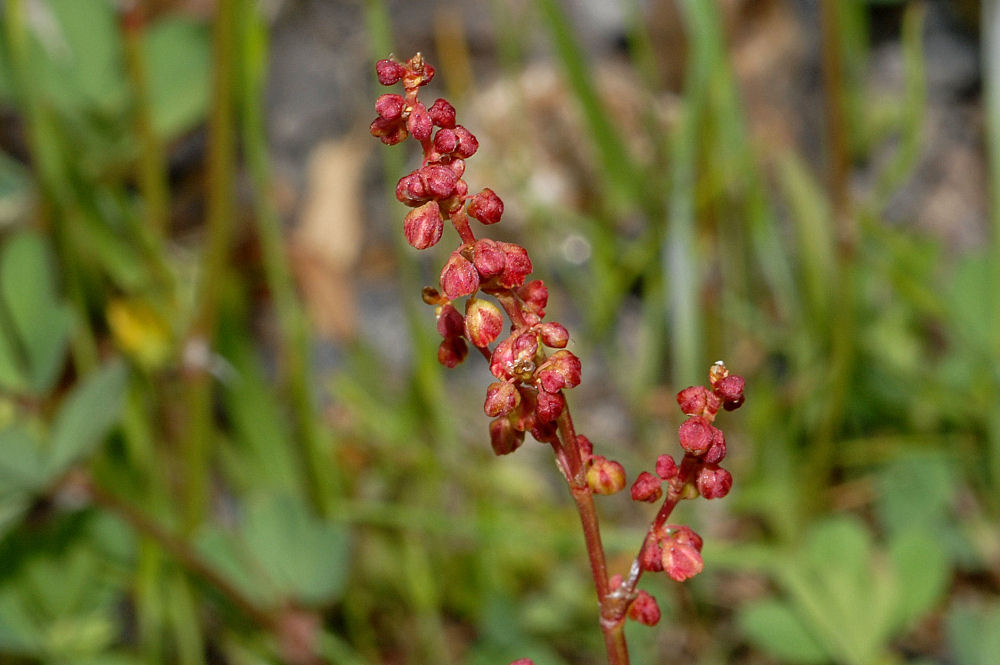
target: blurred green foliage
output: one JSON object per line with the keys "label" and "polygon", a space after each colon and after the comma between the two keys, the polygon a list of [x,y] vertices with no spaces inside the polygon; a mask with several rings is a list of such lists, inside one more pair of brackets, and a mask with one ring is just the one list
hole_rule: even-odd
{"label": "blurred green foliage", "polygon": [[[168,663],[377,662],[502,664],[527,655],[544,664],[600,662],[601,644],[578,526],[542,448],[495,461],[487,448],[479,394],[460,394],[434,363],[433,321],[415,298],[422,267],[402,241],[397,260],[413,354],[402,368],[366,343],[343,347],[343,368],[317,377],[308,327],[290,275],[263,124],[269,28],[252,0],[219,0],[212,23],[169,12],[143,21],[110,0],[6,0],[0,15],[0,103],[16,120],[17,150],[0,158],[0,663]],[[803,150],[766,155],[750,136],[719,4],[689,0],[676,3],[689,41],[683,91],[669,132],[652,122],[642,128],[654,158],[639,160],[603,99],[563,3],[544,0],[530,10],[581,116],[599,187],[580,210],[536,210],[538,237],[558,237],[569,214],[594,252],[585,267],[535,265],[582,321],[572,332],[581,354],[616,368],[603,389],[634,419],[634,441],[598,442],[636,474],[671,442],[675,422],[648,399],[696,383],[717,355],[748,379],[748,405],[726,421],[737,482],[730,500],[682,515],[706,535],[706,573],[683,587],[647,578],[665,613],[658,629],[628,626],[635,662],[892,664],[906,662],[984,665],[1000,661],[1000,494],[1000,329],[995,325],[997,247],[956,255],[925,234],[883,220],[888,201],[909,178],[921,154],[927,99],[922,4],[905,2],[901,42],[906,83],[898,99],[871,100],[863,85],[870,51],[866,2],[842,3],[834,14],[844,84],[824,92],[845,110],[845,137],[822,148],[858,164],[886,144],[895,148],[871,176],[870,194],[841,201]],[[201,127],[207,135],[203,242],[191,247],[171,236],[172,195],[167,159],[172,143]],[[623,571],[643,532],[642,511],[611,498],[604,527],[612,566]],[[651,94],[661,93],[653,43],[636,5],[628,60]],[[497,2],[493,14],[504,68],[517,75],[528,24]],[[392,50],[392,16],[375,1],[365,4],[373,60]],[[236,269],[232,224],[239,213],[259,249],[259,275]],[[276,334],[264,340],[253,324],[262,280]],[[628,312],[639,328],[636,348],[616,348],[616,327]],[[236,205],[236,171],[250,183],[249,213]],[[389,182],[405,172],[398,153],[385,157]],[[623,217],[643,221],[633,233],[619,231]]]}

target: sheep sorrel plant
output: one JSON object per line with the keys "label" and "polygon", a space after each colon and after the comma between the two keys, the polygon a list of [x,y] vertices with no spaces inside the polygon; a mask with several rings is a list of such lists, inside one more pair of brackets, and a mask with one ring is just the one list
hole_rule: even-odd
{"label": "sheep sorrel plant", "polygon": [[[677,394],[677,403],[688,418],[679,428],[679,442],[685,453],[679,464],[669,453],[657,457],[654,473],[642,471],[630,487],[634,501],[662,504],[637,552],[627,577],[608,574],[593,496],[617,493],[626,486],[626,472],[620,463],[594,453],[590,440],[576,432],[563,391],[581,383],[581,361],[566,348],[570,335],[562,324],[544,321],[548,292],[542,280],[525,281],[533,268],[526,249],[518,245],[474,236],[469,217],[487,226],[500,221],[504,207],[498,195],[488,188],[470,195],[464,176],[466,160],[479,148],[475,136],[456,122],[455,108],[442,98],[427,106],[418,99],[419,89],[431,81],[435,72],[419,53],[405,62],[385,58],[375,65],[379,82],[388,86],[402,82],[405,94],[381,94],[375,105],[378,116],[371,124],[371,134],[391,146],[411,136],[423,147],[422,166],[400,179],[395,189],[398,200],[413,209],[404,218],[404,234],[414,248],[427,249],[441,240],[446,219],[456,229],[460,241],[440,273],[440,289],[424,287],[423,300],[436,308],[437,328],[442,336],[437,359],[450,368],[465,360],[470,342],[488,362],[496,381],[487,386],[485,404],[492,447],[497,455],[512,453],[522,445],[528,431],[538,441],[551,446],[579,513],[600,610],[600,624],[611,665],[629,663],[623,623],[626,617],[647,625],[656,625],[661,614],[654,598],[636,587],[644,571],[664,572],[677,582],[686,580],[702,571],[702,540],[690,527],[667,523],[673,509],[681,499],[724,497],[732,485],[732,476],[719,465],[726,453],[725,435],[712,424],[720,408],[733,411],[744,402],[744,379],[730,373],[720,360],[709,369],[709,386],[688,387]],[[509,334],[501,340],[505,327],[502,310],[510,321]]]}

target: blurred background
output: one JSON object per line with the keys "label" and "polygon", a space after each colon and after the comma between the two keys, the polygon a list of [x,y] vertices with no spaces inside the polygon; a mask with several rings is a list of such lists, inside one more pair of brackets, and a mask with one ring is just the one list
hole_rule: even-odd
{"label": "blurred background", "polygon": [[[420,159],[409,144],[387,149],[367,134],[378,86],[373,61],[422,51],[438,73],[426,97],[447,96],[482,146],[464,176],[473,190],[491,186],[506,203],[505,221],[489,234],[524,244],[551,291],[549,317],[568,326],[585,378],[569,397],[578,429],[634,476],[677,450],[675,392],[704,380],[717,358],[747,379],[747,404],[718,421],[727,434],[735,489],[725,500],[681,505],[673,516],[704,536],[705,573],[682,585],[648,574],[642,582],[664,611],[659,627],[628,626],[634,663],[996,665],[1000,660],[1000,207],[998,203],[1000,15],[993,0],[651,0],[647,1],[3,0],[0,31],[0,664],[272,663],[502,665],[529,655],[540,665],[604,663],[594,595],[575,511],[547,448],[530,443],[503,459],[492,455],[482,403],[490,373],[475,357],[452,372],[437,365],[434,312],[420,301],[420,287],[434,283],[451,241],[419,254],[405,244],[393,184]],[[599,501],[612,572],[626,572],[654,509],[623,494]]]}

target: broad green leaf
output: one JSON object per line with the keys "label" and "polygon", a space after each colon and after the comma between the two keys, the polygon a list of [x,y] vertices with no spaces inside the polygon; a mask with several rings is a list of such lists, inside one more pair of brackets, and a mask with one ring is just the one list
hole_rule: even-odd
{"label": "broad green leaf", "polygon": [[127,368],[122,361],[117,360],[108,363],[85,378],[72,392],[60,407],[55,419],[46,462],[46,471],[51,477],[61,473],[77,460],[90,452],[100,444],[118,420],[127,384]]}
{"label": "broad green leaf", "polygon": [[43,487],[49,479],[45,471],[44,451],[40,442],[26,429],[17,424],[0,431],[0,498],[18,491],[34,491]]}
{"label": "broad green leaf", "polygon": [[830,656],[819,641],[811,633],[799,616],[784,603],[776,600],[763,600],[745,607],[739,612],[738,621],[740,627],[750,640],[781,659],[797,663],[825,663],[830,660]]}
{"label": "broad green leaf", "polygon": [[51,21],[36,21],[35,35],[45,54],[49,76],[43,82],[49,95],[65,106],[83,106],[100,109],[116,108],[124,102],[123,70],[121,41],[113,3],[109,0],[47,0],[43,5],[50,13]]}
{"label": "broad green leaf", "polygon": [[44,239],[39,234],[24,232],[14,236],[4,245],[0,259],[0,287],[5,315],[9,320],[13,337],[7,339],[7,347],[0,356],[0,360],[10,363],[9,355],[13,353],[20,358],[22,372],[27,381],[27,389],[36,394],[43,394],[52,387],[64,362],[69,337],[70,317],[68,309],[57,301],[55,279],[51,265],[52,257]]}
{"label": "broad green leaf", "polygon": [[170,17],[159,21],[146,32],[144,48],[148,72],[149,91],[154,128],[162,139],[168,140],[189,129],[205,116],[208,106],[210,79],[210,37],[207,25],[178,17]]}
{"label": "broad green leaf", "polygon": [[251,502],[242,532],[243,541],[261,567],[261,571],[282,591],[307,604],[317,604],[332,600],[342,591],[348,571],[348,533],[343,527],[325,522],[311,515],[301,501],[285,496],[267,496]]}
{"label": "broad green leaf", "polygon": [[949,582],[951,571],[945,550],[939,539],[921,529],[912,529],[896,535],[889,543],[889,554],[897,577],[896,595],[893,614],[890,618],[890,629],[895,630],[905,629],[917,619],[931,610],[941,599]]}

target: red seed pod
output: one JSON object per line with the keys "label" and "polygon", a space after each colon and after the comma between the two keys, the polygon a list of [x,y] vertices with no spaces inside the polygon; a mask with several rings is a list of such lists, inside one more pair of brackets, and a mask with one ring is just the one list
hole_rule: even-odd
{"label": "red seed pod", "polygon": [[456,156],[465,159],[469,158],[477,151],[479,146],[478,141],[474,135],[461,125],[459,125],[454,128],[459,144],[455,151]]}
{"label": "red seed pod", "polygon": [[387,93],[378,97],[375,103],[375,110],[380,117],[386,120],[395,120],[401,117],[405,108],[406,103],[403,97],[394,93]]}
{"label": "red seed pod", "polygon": [[518,296],[523,300],[526,309],[540,318],[544,316],[547,303],[548,291],[542,280],[533,280],[520,287],[517,291]]}
{"label": "red seed pod", "polygon": [[437,201],[430,201],[411,210],[404,219],[404,233],[410,245],[419,250],[431,247],[440,240],[443,230],[443,220]]}
{"label": "red seed pod", "polygon": [[686,452],[696,456],[702,455],[707,451],[711,444],[713,439],[713,431],[715,428],[710,425],[707,420],[699,416],[695,416],[688,419],[680,426],[678,434],[680,443],[682,447]]}
{"label": "red seed pod", "polygon": [[743,377],[736,375],[730,375],[718,382],[715,391],[723,401],[723,406],[728,412],[736,409],[743,404],[745,397],[744,393],[745,385],[745,381]]}
{"label": "red seed pod", "polygon": [[449,368],[454,368],[463,361],[468,354],[468,348],[464,339],[460,337],[446,337],[440,344],[438,350],[438,362]]}
{"label": "red seed pod", "polygon": [[537,393],[537,399],[536,414],[539,421],[545,423],[555,421],[565,408],[565,399],[561,393],[550,393],[542,390]]}
{"label": "red seed pod", "polygon": [[482,223],[487,225],[498,223],[501,219],[504,208],[503,202],[495,192],[489,188],[485,188],[470,198],[467,209],[468,214]]}
{"label": "red seed pod", "polygon": [[659,477],[664,480],[671,480],[679,474],[679,469],[673,457],[667,454],[658,456],[656,464],[656,472]]}
{"label": "red seed pod", "polygon": [[406,73],[406,68],[401,64],[388,59],[381,59],[376,64],[376,71],[379,82],[383,85],[389,86],[398,82],[403,78]]}
{"label": "red seed pod", "polygon": [[701,496],[707,499],[713,499],[725,497],[729,492],[732,486],[733,480],[731,474],[724,469],[714,464],[704,464],[700,470],[696,479],[696,486]]}
{"label": "red seed pod", "polygon": [[643,471],[639,475],[634,482],[631,488],[631,496],[633,500],[652,503],[658,500],[662,495],[661,480],[649,472]]}
{"label": "red seed pod", "polygon": [[460,337],[464,334],[464,321],[462,316],[452,304],[448,303],[440,307],[437,313],[437,329],[443,338]]}
{"label": "red seed pod", "polygon": [[644,590],[640,590],[636,598],[629,607],[627,614],[629,618],[647,626],[653,626],[657,624],[661,617],[661,613],[656,601],[653,597]]}
{"label": "red seed pod", "polygon": [[505,288],[516,288],[522,286],[526,277],[532,270],[532,265],[526,250],[522,247],[512,243],[500,242],[499,245],[505,256],[505,264],[504,269],[499,279],[499,284]]}
{"label": "red seed pod", "polygon": [[535,665],[531,659],[527,658],[521,658],[511,662],[510,665]]}
{"label": "red seed pod", "polygon": [[455,128],[456,114],[455,108],[448,102],[442,98],[438,98],[427,110],[434,124],[440,127],[450,129]]}
{"label": "red seed pod", "polygon": [[423,179],[418,171],[416,171],[402,177],[398,182],[395,191],[397,200],[406,205],[411,207],[415,207],[422,204],[428,200],[429,196]]}
{"label": "red seed pod", "polygon": [[662,551],[662,562],[663,568],[671,578],[678,582],[682,582],[700,573],[704,567],[704,563],[699,551],[689,544],[682,544],[672,543],[665,546]]}
{"label": "red seed pod", "polygon": [[625,488],[626,480],[625,471],[621,464],[617,462],[598,455],[594,456],[586,474],[589,487],[594,494],[607,495],[615,494]]}
{"label": "red seed pod", "polygon": [[[571,352],[566,350],[560,350],[552,354],[539,369],[538,378],[544,389],[552,393],[563,388],[572,388],[580,383],[582,371],[582,366],[579,359]],[[549,390],[547,384],[552,387],[559,386],[553,390]]]}
{"label": "red seed pod", "polygon": [[512,336],[500,342],[494,349],[491,355],[490,364],[490,372],[498,379],[505,380],[513,377],[513,370],[514,358],[513,345],[514,337]]}
{"label": "red seed pod", "polygon": [[642,569],[649,572],[658,572],[663,570],[663,558],[661,548],[661,540],[659,535],[655,533],[649,533],[646,538],[642,549],[639,556],[639,562]]}
{"label": "red seed pod", "polygon": [[516,387],[510,382],[493,382],[488,387],[484,407],[485,414],[491,417],[505,416],[511,413],[518,405],[520,401],[520,395]]}
{"label": "red seed pod", "polygon": [[677,402],[684,414],[689,415],[702,415],[707,404],[707,398],[709,391],[703,386],[691,386],[679,392],[676,397]]}
{"label": "red seed pod", "polygon": [[[448,168],[452,170],[458,178],[461,178],[464,174],[466,166],[465,161],[461,159],[453,159],[447,163]],[[467,184],[466,186],[466,191],[461,195],[464,196],[467,192]]]}
{"label": "red seed pod", "polygon": [[432,164],[421,168],[417,171],[424,184],[428,197],[438,199],[445,199],[450,197],[454,194],[458,178],[452,170],[446,166],[436,164]]}
{"label": "red seed pod", "polygon": [[377,118],[370,124],[370,131],[371,135],[381,140],[385,145],[395,145],[403,141],[407,137],[408,133],[406,129],[405,122],[400,119],[392,120],[387,120],[383,118]]}
{"label": "red seed pod", "polygon": [[439,129],[434,138],[434,150],[444,155],[451,153],[458,147],[458,138],[452,129]]}
{"label": "red seed pod", "polygon": [[551,348],[563,348],[567,345],[569,337],[568,329],[556,322],[546,322],[535,327],[543,344]]}
{"label": "red seed pod", "polygon": [[483,280],[502,274],[506,261],[505,255],[500,247],[499,243],[491,239],[481,239],[476,241],[473,251],[473,260],[475,266]]}
{"label": "red seed pod", "polygon": [[536,420],[533,423],[530,429],[531,434],[538,442],[547,444],[558,443],[558,428],[555,421],[543,423]]}
{"label": "red seed pod", "polygon": [[495,454],[499,456],[511,453],[522,445],[526,436],[523,431],[519,431],[514,427],[510,418],[506,417],[501,417],[491,421],[489,428],[491,445]]}
{"label": "red seed pod", "polygon": [[485,348],[498,338],[504,327],[502,312],[491,302],[481,299],[470,297],[466,302],[465,333],[470,342],[476,347]]}
{"label": "red seed pod", "polygon": [[419,141],[425,141],[430,139],[433,128],[433,123],[426,109],[423,104],[418,102],[413,107],[407,120],[406,125],[408,131]]}
{"label": "red seed pod", "polygon": [[453,251],[442,270],[440,277],[442,290],[449,299],[453,300],[459,297],[475,293],[479,285],[479,278],[478,273],[473,264],[466,259],[459,251]]}
{"label": "red seed pod", "polygon": [[701,458],[705,463],[716,464],[724,459],[727,451],[725,437],[723,432],[717,428],[712,427],[712,441],[708,449]]}

